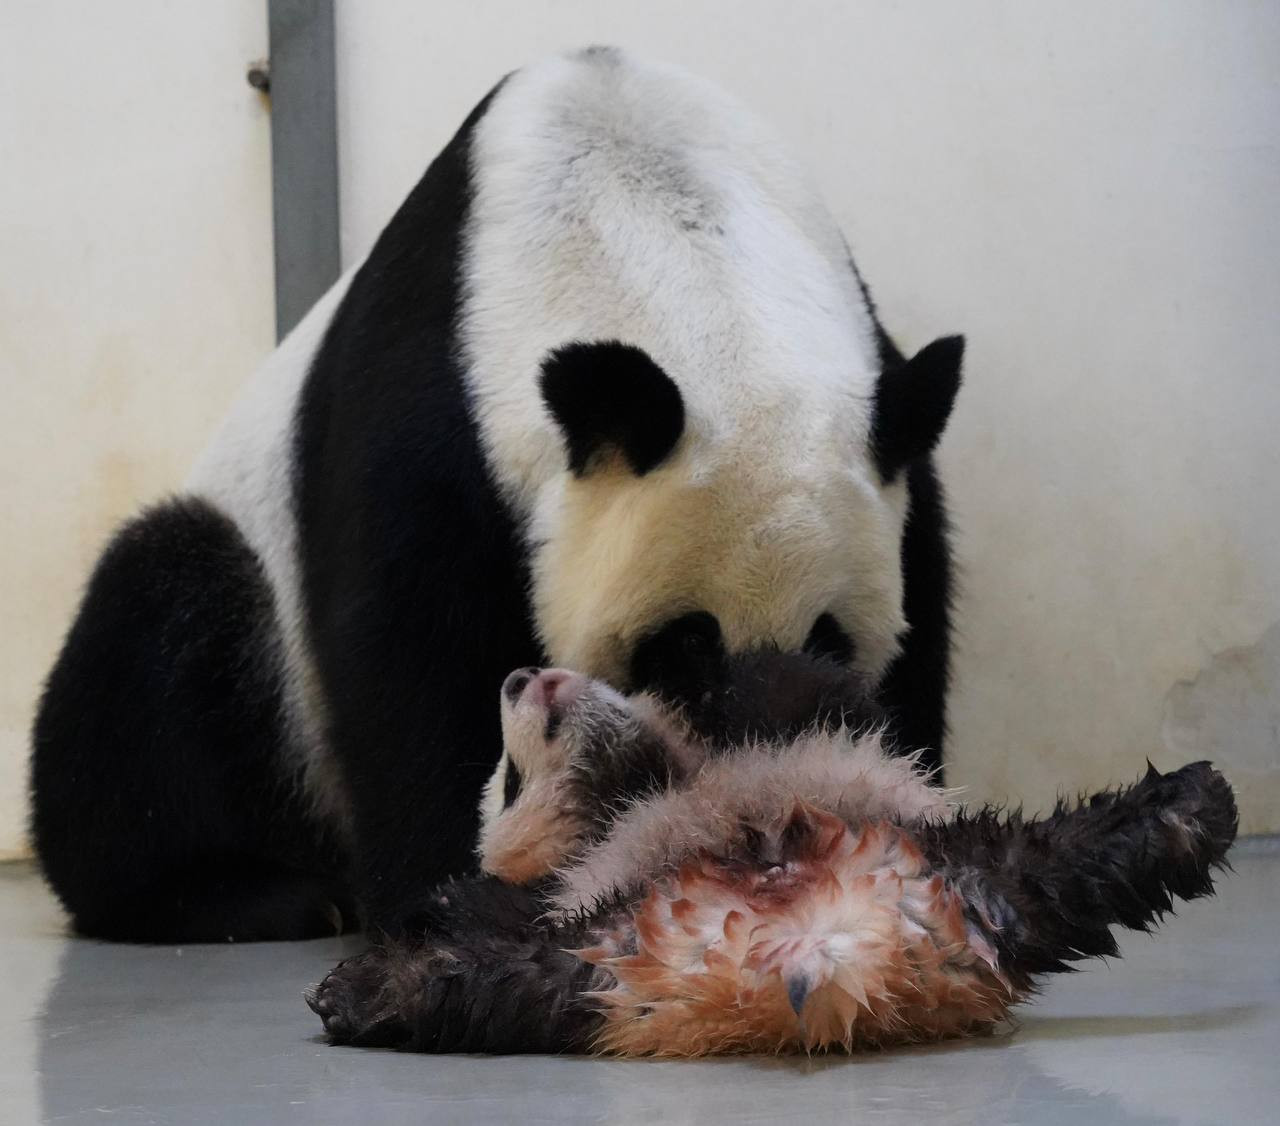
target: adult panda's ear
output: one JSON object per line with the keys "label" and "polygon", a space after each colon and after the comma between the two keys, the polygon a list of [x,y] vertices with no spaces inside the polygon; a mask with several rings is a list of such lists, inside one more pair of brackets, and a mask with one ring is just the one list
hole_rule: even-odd
{"label": "adult panda's ear", "polygon": [[543,400],[561,430],[566,445],[569,469],[578,477],[586,475],[599,460],[598,456],[611,450],[620,452],[636,475],[644,475],[659,465],[670,455],[684,431],[685,415],[683,399],[675,383],[642,349],[615,341],[570,344],[553,351],[543,362],[540,384]]}
{"label": "adult panda's ear", "polygon": [[961,382],[961,369],[965,344],[964,337],[956,335],[938,339],[926,346],[911,359],[882,371],[876,386],[871,434],[871,450],[882,480],[888,484],[906,465],[930,452],[939,440],[949,417]]}

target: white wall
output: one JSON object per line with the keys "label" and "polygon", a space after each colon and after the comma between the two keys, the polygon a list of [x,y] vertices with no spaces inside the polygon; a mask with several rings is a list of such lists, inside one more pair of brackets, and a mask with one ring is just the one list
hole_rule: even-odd
{"label": "white wall", "polygon": [[269,135],[266,102],[245,83],[246,63],[266,53],[266,15],[263,0],[220,0],[216,5],[137,0],[125,5],[53,0],[6,0],[0,7],[0,301],[0,856],[19,850],[24,832],[28,727],[39,683],[51,663],[81,587],[111,527],[138,506],[176,487],[246,374],[273,345]]}
{"label": "white wall", "polygon": [[966,384],[943,454],[954,505],[963,575],[950,779],[981,795],[1045,804],[1057,793],[1136,776],[1148,755],[1162,768],[1204,755],[1219,760],[1239,786],[1246,830],[1280,830],[1280,627],[1280,547],[1280,369],[1280,5],[1229,0],[1075,0],[1071,3],[925,0],[907,3],[517,0],[425,5],[412,0],[339,0],[338,11],[343,243],[348,261],[363,253],[408,188],[479,97],[505,71],[550,50],[593,42],[614,42],[688,65],[725,85],[783,129],[817,173],[893,330],[911,347],[958,329],[971,339]]}
{"label": "white wall", "polygon": [[[1134,776],[1146,754],[1164,768],[1206,754],[1222,762],[1241,789],[1247,830],[1280,829],[1280,463],[1272,433],[1280,423],[1280,6],[1236,0],[908,3],[514,0],[425,5],[409,0],[338,0],[345,257],[357,257],[470,107],[502,72],[557,47],[612,41],[682,63],[717,80],[775,122],[816,170],[893,328],[909,346],[960,328],[971,337],[967,382],[944,451],[964,565],[951,779],[979,794],[1045,803],[1057,792]],[[0,264],[0,854],[20,845],[30,708],[87,573],[113,523],[175,485],[272,337],[268,124],[265,103],[243,83],[244,64],[267,49],[262,0],[97,5],[61,0],[8,0],[0,9]]]}

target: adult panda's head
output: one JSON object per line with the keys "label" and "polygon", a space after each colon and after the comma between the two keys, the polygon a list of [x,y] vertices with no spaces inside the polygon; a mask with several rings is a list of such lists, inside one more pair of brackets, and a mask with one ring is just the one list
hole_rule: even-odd
{"label": "adult panda's head", "polygon": [[761,389],[757,401],[720,406],[704,392],[698,408],[681,390],[680,381],[641,348],[614,341],[573,343],[551,352],[542,363],[541,396],[563,439],[564,471],[543,498],[533,520],[533,597],[541,638],[552,660],[628,688],[699,682],[697,664],[725,650],[735,652],[761,645],[818,653],[847,664],[875,684],[896,655],[904,629],[902,539],[907,507],[906,469],[931,451],[943,431],[959,385],[963,339],[951,336],[934,342],[911,359],[890,364],[879,376],[872,396],[844,400],[847,409],[814,410],[782,380]]}

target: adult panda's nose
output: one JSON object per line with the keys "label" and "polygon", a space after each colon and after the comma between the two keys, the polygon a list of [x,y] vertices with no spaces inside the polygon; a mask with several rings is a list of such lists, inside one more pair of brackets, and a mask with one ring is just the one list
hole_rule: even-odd
{"label": "adult panda's nose", "polygon": [[542,671],[537,667],[525,667],[514,670],[506,678],[502,686],[502,692],[506,699],[512,703],[518,701],[525,688]]}

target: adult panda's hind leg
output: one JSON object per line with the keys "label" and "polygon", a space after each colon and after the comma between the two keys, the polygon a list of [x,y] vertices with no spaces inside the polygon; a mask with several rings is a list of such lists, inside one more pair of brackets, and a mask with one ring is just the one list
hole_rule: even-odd
{"label": "adult panda's hind leg", "polygon": [[46,684],[34,727],[32,768],[33,838],[44,872],[81,933],[116,940],[180,942],[297,938],[334,932],[340,916],[353,914],[337,881],[337,848],[308,814],[301,794],[283,765],[284,723],[272,596],[258,559],[233,524],[213,507],[190,497],[160,505],[126,525],[113,539],[94,571],[81,607]]}

